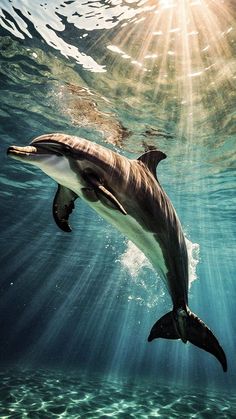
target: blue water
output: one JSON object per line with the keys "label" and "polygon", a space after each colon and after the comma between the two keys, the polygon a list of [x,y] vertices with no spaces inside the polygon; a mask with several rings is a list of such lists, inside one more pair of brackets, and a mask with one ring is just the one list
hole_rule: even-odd
{"label": "blue water", "polygon": [[[181,1],[72,1],[28,2],[24,0],[0,1],[0,72],[1,104],[0,111],[1,153],[0,192],[1,196],[0,359],[0,416],[5,418],[28,417],[84,417],[147,418],[151,417],[232,418],[236,416],[235,311],[236,290],[235,283],[235,177],[236,31],[234,2],[205,0]],[[226,352],[229,372],[224,373],[214,357],[190,344],[185,345],[180,341],[157,340],[151,343],[147,342],[149,331],[157,319],[171,309],[171,300],[163,284],[145,258],[122,236],[82,202],[78,202],[71,218],[72,234],[59,231],[52,218],[52,203],[56,188],[52,180],[35,168],[20,163],[7,157],[6,151],[9,145],[27,145],[34,137],[49,132],[61,132],[78,135],[108,147],[131,158],[136,158],[150,147],[157,147],[169,157],[158,166],[158,178],[170,197],[177,211],[187,238],[191,265],[189,306],[214,332]]]}

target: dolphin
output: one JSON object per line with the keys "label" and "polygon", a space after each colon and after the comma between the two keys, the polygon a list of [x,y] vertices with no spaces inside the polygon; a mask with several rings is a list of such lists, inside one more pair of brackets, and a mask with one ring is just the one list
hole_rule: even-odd
{"label": "dolphin", "polygon": [[133,242],[147,257],[166,285],[173,303],[173,309],[158,320],[151,329],[148,341],[158,338],[173,339],[181,339],[183,343],[189,342],[201,348],[215,356],[221,364],[224,371],[227,371],[227,362],[225,354],[217,339],[211,331],[188,307],[188,257],[185,239],[179,219],[171,202],[157,179],[156,168],[159,162],[167,157],[160,150],[152,150],[145,153],[136,160],[129,159],[107,148],[82,138],[58,133],[53,133],[40,136],[34,139],[29,146],[24,147],[12,146],[8,148],[8,155],[18,160],[38,167],[59,184],[53,203],[53,213],[54,219],[59,228],[66,232],[71,232],[69,217],[74,208],[74,203],[79,197],[84,200],[105,219]]}

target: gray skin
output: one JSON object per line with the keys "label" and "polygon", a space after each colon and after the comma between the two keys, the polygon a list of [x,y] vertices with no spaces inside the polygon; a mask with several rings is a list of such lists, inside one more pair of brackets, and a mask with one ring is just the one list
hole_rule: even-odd
{"label": "gray skin", "polygon": [[151,151],[146,153],[136,160],[131,160],[99,145],[81,138],[60,134],[48,134],[34,139],[28,147],[13,146],[8,149],[8,154],[15,159],[32,164],[38,167],[58,183],[58,188],[53,205],[53,215],[58,226],[65,231],[71,231],[68,220],[73,209],[75,200],[79,197],[83,199],[104,218],[113,225],[140,248],[152,264],[165,283],[172,299],[173,305],[173,310],[165,315],[154,324],[148,339],[150,341],[156,338],[180,339],[185,343],[189,341],[199,347],[213,354],[220,362],[225,372],[227,368],[227,362],[224,352],[216,338],[207,326],[195,315],[188,309],[188,257],[185,239],[178,217],[170,200],[159,183],[156,176],[156,167],[160,160],[166,158],[165,154],[157,150]]}

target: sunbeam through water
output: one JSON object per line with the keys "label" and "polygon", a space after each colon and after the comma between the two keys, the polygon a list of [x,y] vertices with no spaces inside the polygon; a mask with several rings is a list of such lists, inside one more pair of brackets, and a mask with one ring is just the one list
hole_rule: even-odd
{"label": "sunbeam through water", "polygon": [[[52,1],[0,0],[0,69],[1,193],[0,363],[1,367],[0,416],[5,418],[18,417],[137,417],[235,418],[236,414],[235,399],[236,368],[235,353],[235,197],[236,10],[234,0],[88,0]],[[228,373],[224,373],[214,357],[193,345],[179,340],[159,339],[147,343],[147,338],[154,323],[172,308],[171,299],[164,282],[144,254],[81,199],[76,200],[74,210],[70,217],[71,233],[61,232],[53,221],[52,208],[57,185],[36,167],[9,159],[5,153],[10,146],[27,146],[35,137],[54,132],[81,137],[133,161],[144,153],[158,149],[168,156],[157,167],[157,178],[167,193],[179,216],[188,248],[189,266],[189,306],[214,332],[225,351],[228,362]],[[113,198],[112,204],[121,211],[126,208]],[[146,212],[151,210],[145,200]],[[136,246],[144,239],[141,235]]]}

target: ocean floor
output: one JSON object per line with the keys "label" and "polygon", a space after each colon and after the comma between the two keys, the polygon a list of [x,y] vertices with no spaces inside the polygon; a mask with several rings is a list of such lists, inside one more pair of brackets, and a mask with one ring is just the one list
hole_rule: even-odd
{"label": "ocean floor", "polygon": [[64,372],[40,370],[0,370],[0,419],[15,418],[84,418],[88,419],[103,418],[133,418],[142,419],[157,417],[169,419],[176,418],[236,418],[236,397],[225,394],[191,390],[185,390],[168,386],[145,384],[133,384],[127,381],[125,383],[117,380],[105,379],[98,376],[88,377],[84,374],[68,374]]}

